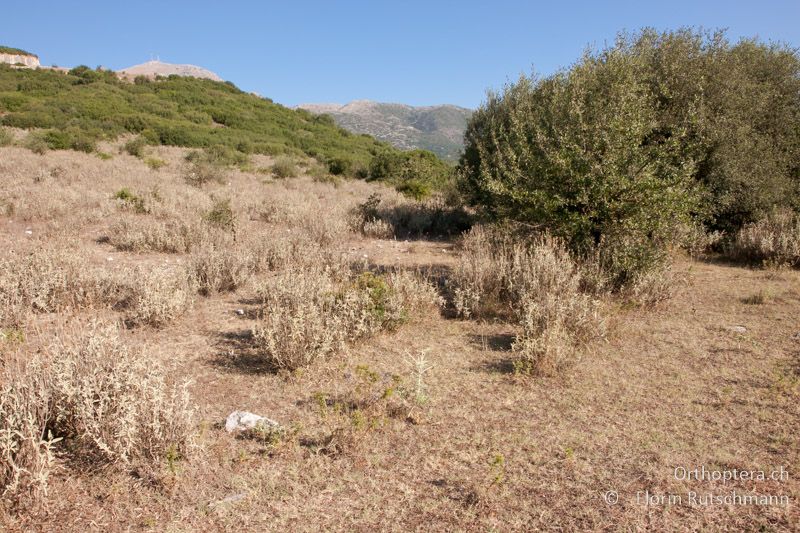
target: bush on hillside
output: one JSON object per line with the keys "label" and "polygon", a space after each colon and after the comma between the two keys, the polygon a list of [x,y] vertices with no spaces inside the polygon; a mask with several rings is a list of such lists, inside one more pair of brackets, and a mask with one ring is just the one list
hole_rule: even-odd
{"label": "bush on hillside", "polygon": [[140,136],[138,136],[128,141],[123,145],[122,149],[130,155],[136,157],[140,158],[144,157],[145,153],[145,149],[147,145],[146,139]]}
{"label": "bush on hillside", "polygon": [[298,171],[297,167],[292,159],[287,157],[279,157],[272,166],[271,169],[272,174],[277,178],[283,179],[298,176]]}
{"label": "bush on hillside", "polygon": [[444,188],[453,181],[455,174],[453,168],[430,152],[422,150],[415,150],[407,152],[380,152],[373,158],[367,171],[368,179],[387,182],[395,186],[398,191],[418,200],[425,198],[435,190]]}
{"label": "bush on hillside", "polygon": [[12,145],[14,142],[14,136],[5,128],[0,128],[0,147]]}

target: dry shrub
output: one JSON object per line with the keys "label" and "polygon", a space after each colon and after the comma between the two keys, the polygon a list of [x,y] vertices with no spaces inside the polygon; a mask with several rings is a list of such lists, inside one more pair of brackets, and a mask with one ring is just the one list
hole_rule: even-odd
{"label": "dry shrub", "polygon": [[598,303],[588,294],[582,292],[582,274],[561,242],[548,237],[540,237],[523,254],[515,258],[515,267],[520,275],[518,279],[521,309],[518,319],[522,328],[522,334],[514,341],[513,349],[519,358],[514,367],[519,371],[538,374],[552,374],[559,370],[570,360],[575,348],[604,333],[604,324],[599,314]]}
{"label": "dry shrub", "polygon": [[342,219],[334,216],[322,216],[310,213],[296,221],[296,229],[304,234],[321,247],[329,246],[344,239],[348,229],[346,222]]}
{"label": "dry shrub", "polygon": [[284,156],[278,158],[272,166],[271,171],[276,178],[283,179],[294,177],[298,175],[299,171],[295,163],[291,158]]}
{"label": "dry shrub", "polygon": [[363,203],[355,207],[349,214],[349,224],[352,230],[370,237],[386,238],[391,237],[443,236],[457,234],[469,229],[472,223],[470,215],[459,205],[439,196],[422,201],[415,201],[397,193],[385,195],[374,193]]}
{"label": "dry shrub", "polygon": [[228,178],[228,172],[224,166],[213,162],[201,159],[196,159],[188,164],[184,170],[184,180],[189,184],[197,187],[201,187],[206,184],[211,183],[215,183],[222,184],[226,182]]}
{"label": "dry shrub", "polygon": [[758,261],[766,264],[777,265],[800,266],[800,215],[790,210],[776,210],[768,216],[757,222],[745,226],[737,234],[728,251],[731,256],[738,259],[749,261]]}
{"label": "dry shrub", "polygon": [[44,372],[38,359],[33,359],[26,367],[12,371],[7,368],[3,377],[3,384],[0,388],[0,486],[3,498],[9,501],[11,496],[25,496],[39,499],[47,496],[47,485],[49,476],[55,461],[53,436],[47,430],[47,423],[50,418],[52,386],[52,379]]}
{"label": "dry shrub", "polygon": [[263,303],[262,318],[253,331],[254,341],[261,355],[275,368],[293,370],[309,364],[319,358],[324,357],[341,347],[345,337],[344,322],[336,313],[335,286],[330,276],[323,272],[309,272],[302,275],[290,273],[276,277],[258,289]]}
{"label": "dry shrub", "polygon": [[341,280],[331,271],[319,269],[307,269],[303,271],[292,270],[282,273],[261,286],[258,291],[263,303],[260,322],[253,331],[255,343],[263,358],[276,369],[294,370],[341,350],[347,342],[369,336],[381,330],[393,329],[410,319],[410,314],[429,306],[437,306],[440,302],[433,287],[410,274],[394,274],[385,278],[368,272]]}
{"label": "dry shrub", "polygon": [[491,229],[479,226],[474,228],[464,238],[462,254],[454,271],[453,299],[457,312],[464,317],[476,316],[480,317],[501,316],[517,321],[523,329],[513,346],[518,358],[516,369],[527,373],[548,374],[561,368],[576,347],[593,338],[603,334],[603,321],[599,313],[599,304],[586,289],[587,281],[583,270],[573,259],[560,240],[544,235],[522,240],[501,229]]}
{"label": "dry shrub", "polygon": [[621,295],[625,298],[637,305],[644,306],[653,306],[670,299],[673,295],[678,284],[678,279],[668,264],[661,268],[652,270],[635,276],[631,282],[622,290]]}
{"label": "dry shrub", "polygon": [[79,257],[66,249],[54,248],[44,248],[23,256],[11,256],[0,260],[0,325],[16,325],[18,318],[28,311],[39,312],[55,312],[104,305],[118,297],[119,283],[108,274],[88,270]]}
{"label": "dry shrub", "polygon": [[247,282],[253,274],[261,271],[265,264],[269,267],[269,259],[263,258],[261,254],[265,252],[265,248],[256,249],[240,246],[230,248],[218,245],[207,245],[195,251],[191,256],[189,266],[197,286],[198,291],[205,296],[214,293],[235,291]]}
{"label": "dry shrub", "polygon": [[136,268],[133,273],[129,289],[130,295],[125,303],[126,313],[126,321],[131,325],[148,325],[156,327],[160,327],[168,323],[181,315],[191,306],[195,289],[194,281],[189,273],[182,269],[154,268]]}
{"label": "dry shrub", "polygon": [[365,221],[360,225],[360,230],[363,235],[367,237],[381,239],[390,239],[394,237],[395,233],[394,227],[388,222],[384,220],[375,219]]}
{"label": "dry shrub", "polygon": [[507,232],[482,226],[476,226],[464,236],[458,261],[453,273],[453,301],[459,315],[466,318],[475,317],[508,316],[513,313],[514,306],[519,299],[519,278],[527,256],[526,248],[523,242],[514,238]]}
{"label": "dry shrub", "polygon": [[107,241],[120,251],[173,253],[186,253],[202,242],[204,235],[204,229],[199,222],[194,223],[176,219],[161,220],[148,217],[125,217],[116,222],[109,229]]}
{"label": "dry shrub", "polygon": [[93,324],[85,334],[59,341],[47,354],[33,358],[21,369],[6,372],[0,395],[0,451],[3,458],[0,475],[4,495],[27,493],[37,496],[45,495],[48,475],[52,468],[55,448],[79,464],[115,464],[137,468],[140,472],[164,460],[168,454],[172,457],[185,457],[191,444],[192,416],[187,388],[170,382],[166,369],[156,361],[122,343],[117,326]]}
{"label": "dry shrub", "polygon": [[401,271],[387,274],[387,285],[391,288],[390,297],[394,302],[389,306],[403,309],[405,316],[404,321],[429,312],[439,311],[444,305],[445,301],[433,284],[426,280],[419,274],[406,271]]}

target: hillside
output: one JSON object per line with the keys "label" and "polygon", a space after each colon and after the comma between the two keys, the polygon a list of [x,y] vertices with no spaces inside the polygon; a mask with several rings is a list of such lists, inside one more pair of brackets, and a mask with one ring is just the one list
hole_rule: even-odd
{"label": "hillside", "polygon": [[416,148],[430,150],[446,160],[455,161],[462,150],[464,129],[472,111],[468,109],[451,105],[443,105],[423,107],[415,107],[407,105],[359,100],[344,105],[338,104],[302,104],[298,107],[309,110],[314,113],[331,115],[338,125],[356,133],[366,133],[402,149],[411,149]]}
{"label": "hillside", "polygon": [[157,76],[167,76],[174,75],[207,79],[215,81],[223,81],[223,79],[215,73],[211,71],[198,66],[186,64],[174,64],[162,62],[156,60],[133,66],[117,71],[117,74],[127,79],[133,79],[138,76],[144,76],[154,78]]}
{"label": "hillside", "polygon": [[141,134],[150,144],[195,147],[221,145],[251,153],[302,155],[318,158],[322,161],[345,160],[347,168],[365,168],[375,154],[393,150],[390,146],[367,136],[358,136],[338,127],[325,117],[316,117],[306,111],[289,109],[264,98],[243,92],[232,84],[203,79],[177,77],[134,83],[122,82],[114,72],[78,67],[67,73],[42,70],[21,70],[0,64],[0,125],[26,129],[43,128],[54,132],[49,138],[59,137],[53,148],[69,147],[91,152],[97,140],[112,139],[125,133]]}

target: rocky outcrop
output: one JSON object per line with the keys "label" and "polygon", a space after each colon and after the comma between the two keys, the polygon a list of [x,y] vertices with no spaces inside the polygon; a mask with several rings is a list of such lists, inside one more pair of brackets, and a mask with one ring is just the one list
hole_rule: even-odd
{"label": "rocky outcrop", "polygon": [[216,81],[224,81],[216,73],[194,65],[165,63],[158,61],[150,61],[145,63],[117,71],[118,76],[128,79],[133,79],[138,76],[143,76],[151,78],[158,76],[165,76],[174,75],[208,79]]}
{"label": "rocky outcrop", "polygon": [[30,68],[35,68],[40,66],[40,62],[38,57],[34,55],[20,54],[0,53],[0,63],[4,63],[12,65],[23,65]]}

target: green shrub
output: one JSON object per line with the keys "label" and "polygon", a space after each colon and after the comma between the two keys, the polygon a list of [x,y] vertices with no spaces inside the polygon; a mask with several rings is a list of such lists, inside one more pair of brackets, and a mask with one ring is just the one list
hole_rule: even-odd
{"label": "green shrub", "polygon": [[615,286],[638,283],[662,267],[680,229],[703,221],[712,229],[733,232],[743,224],[756,219],[773,205],[800,205],[796,163],[800,158],[800,98],[800,59],[793,49],[746,40],[731,46],[721,33],[710,35],[690,30],[662,33],[646,30],[634,36],[622,35],[612,47],[588,53],[571,68],[545,78],[522,78],[488,99],[469,121],[461,163],[462,189],[474,205],[491,218],[512,220],[545,228],[565,239],[575,253],[598,253]]}
{"label": "green shrub", "polygon": [[48,143],[44,139],[40,132],[30,132],[27,136],[24,142],[24,146],[31,151],[37,154],[42,155],[46,153],[49,149]]}
{"label": "green shrub", "polygon": [[50,130],[46,131],[41,134],[41,139],[47,144],[48,148],[55,150],[75,150],[90,153],[96,150],[96,141],[88,134],[76,128],[70,128],[66,130]]}
{"label": "green shrub", "polygon": [[279,157],[272,166],[271,171],[274,176],[282,179],[294,177],[298,174],[298,170],[292,159],[287,157]]}
{"label": "green shrub", "polygon": [[5,128],[0,128],[0,147],[12,145],[14,141],[13,135]]}
{"label": "green shrub", "polygon": [[126,142],[123,146],[123,150],[132,156],[136,157],[141,158],[145,155],[145,150],[147,145],[147,141],[143,136],[138,136]]}
{"label": "green shrub", "polygon": [[202,217],[205,221],[213,226],[229,231],[235,231],[236,217],[231,205],[230,199],[215,199],[212,208]]}
{"label": "green shrub", "polygon": [[153,170],[158,170],[162,168],[167,165],[167,162],[161,159],[157,158],[145,158],[145,164]]}
{"label": "green shrub", "polygon": [[394,149],[368,136],[349,135],[331,123],[241,91],[231,84],[174,76],[153,80],[139,78],[133,83],[121,83],[111,72],[81,66],[66,74],[49,70],[0,68],[0,124],[13,127],[63,130],[74,126],[95,139],[113,139],[125,134],[138,134],[145,138],[147,143],[202,148],[222,145],[235,154],[235,160],[225,164],[244,165],[243,156],[249,153],[318,157],[326,161],[332,158],[349,158],[354,166],[366,166],[377,151]]}
{"label": "green shrub", "polygon": [[407,152],[382,152],[376,155],[371,162],[368,170],[364,171],[368,175],[368,179],[384,181],[394,185],[398,191],[418,200],[427,197],[434,190],[446,188],[453,181],[455,176],[453,168],[430,152],[422,150],[415,150]]}
{"label": "green shrub", "polygon": [[135,212],[142,214],[148,212],[144,198],[132,192],[127,188],[122,188],[114,194],[113,198],[119,200],[124,207],[132,209]]}
{"label": "green shrub", "polygon": [[247,154],[230,147],[223,145],[214,145],[204,150],[204,158],[208,161],[221,166],[241,166],[249,164],[250,160]]}
{"label": "green shrub", "polygon": [[353,166],[352,160],[346,158],[340,157],[336,157],[328,160],[328,168],[330,173],[336,176],[340,176],[349,174]]}

